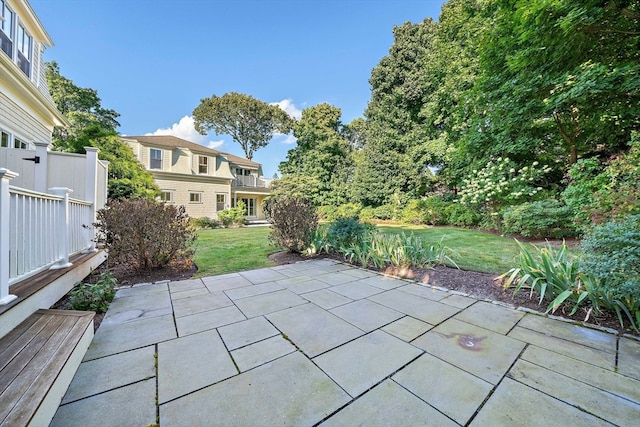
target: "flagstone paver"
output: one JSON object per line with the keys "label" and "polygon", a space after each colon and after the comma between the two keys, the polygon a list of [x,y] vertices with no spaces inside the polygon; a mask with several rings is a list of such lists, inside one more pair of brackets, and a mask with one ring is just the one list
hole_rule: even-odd
{"label": "flagstone paver", "polygon": [[504,307],[499,305],[481,301],[477,302],[455,316],[454,318],[460,320],[488,329],[501,334],[507,334],[525,314],[524,312]]}
{"label": "flagstone paver", "polygon": [[319,356],[314,359],[315,363],[339,385],[354,398],[410,362],[421,354],[421,350],[382,331],[375,331]]}
{"label": "flagstone paver", "polygon": [[393,381],[387,380],[375,387],[353,403],[330,418],[320,426],[325,427],[362,426],[373,427],[404,426],[426,426],[453,427],[458,425]]}
{"label": "flagstone paver", "polygon": [[329,289],[324,289],[320,290],[302,294],[301,296],[306,299],[322,308],[327,309],[331,309],[348,303],[353,301],[353,300],[342,295],[334,292]]}
{"label": "flagstone paver", "polygon": [[278,335],[252,344],[238,349],[231,352],[233,358],[240,371],[243,372],[272,361],[282,356],[296,351],[296,349],[290,342],[286,340],[280,335]]}
{"label": "flagstone paver", "polygon": [[429,354],[425,354],[391,378],[414,394],[457,422],[463,425],[471,418],[492,390],[493,385]]}
{"label": "flagstone paver", "polygon": [[173,282],[165,281],[119,289],[115,298],[59,408],[52,425],[73,427],[105,423],[112,425],[208,425],[217,426],[280,425],[434,425],[508,426],[519,425],[635,425],[640,417],[640,341],[554,319],[523,312],[429,286],[385,276],[326,258],[240,273]]}
{"label": "flagstone paver", "polygon": [[525,347],[525,343],[455,319],[450,319],[411,342],[429,353],[493,384],[498,383]]}
{"label": "flagstone paver", "polygon": [[218,331],[228,350],[232,350],[281,334],[276,328],[263,317],[256,317],[251,319],[218,328]]}
{"label": "flagstone paver", "polygon": [[349,401],[349,396],[308,359],[298,352],[294,352],[277,360],[160,406],[160,418],[162,427],[215,425],[226,426],[268,426],[272,425],[291,426],[311,426],[319,422]]}
{"label": "flagstone paver", "polygon": [[[612,394],[571,378],[546,369],[524,360],[518,360],[509,373],[509,377],[546,394],[551,394],[555,397],[586,412],[610,421],[615,424],[623,426],[630,426],[640,421],[640,407],[637,403],[622,399]],[[557,384],[563,384],[559,388]]]}
{"label": "flagstone paver", "polygon": [[345,321],[313,304],[310,303],[273,313],[266,316],[279,330],[308,356],[312,358],[360,336],[364,334],[364,332]]}
{"label": "flagstone paver", "polygon": [[163,342],[158,344],[158,397],[159,403],[163,403],[194,391],[232,376],[238,373],[229,354],[226,349],[216,330],[210,330]]}
{"label": "flagstone paver", "polygon": [[390,323],[404,316],[403,314],[374,302],[367,300],[359,300],[333,309],[329,311],[338,316],[362,330],[366,332],[372,331]]}
{"label": "flagstone paver", "polygon": [[413,340],[429,330],[434,326],[424,322],[413,318],[409,316],[406,316],[382,328],[382,330],[396,337],[408,342]]}
{"label": "flagstone paver", "polygon": [[[497,389],[488,400],[470,426],[484,426],[488,427],[505,426],[547,427],[554,424],[570,427],[599,426],[610,426],[612,425],[563,402],[506,377]],[[562,388],[562,384],[558,384],[558,388]]]}

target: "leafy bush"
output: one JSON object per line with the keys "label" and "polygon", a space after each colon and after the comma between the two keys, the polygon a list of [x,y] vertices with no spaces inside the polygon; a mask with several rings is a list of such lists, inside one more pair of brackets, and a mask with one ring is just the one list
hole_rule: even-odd
{"label": "leafy bush", "polygon": [[96,226],[101,236],[100,241],[104,243],[109,252],[109,258],[116,263],[125,265],[140,271],[164,267],[174,260],[179,257],[190,258],[194,251],[189,247],[196,237],[183,206],[178,207],[147,199],[122,199],[110,201],[105,208],[98,211]]}
{"label": "leafy bush", "polygon": [[383,220],[391,220],[395,218],[396,214],[396,209],[394,205],[389,204],[385,204],[377,207],[374,209],[373,218]]}
{"label": "leafy bush", "polygon": [[520,234],[527,237],[537,237],[542,238],[546,237],[557,238],[572,236],[576,234],[575,226],[573,222],[573,209],[567,206],[563,203],[554,199],[546,199],[544,200],[526,203],[520,205],[509,207],[503,210],[503,232],[509,234]]}
{"label": "leafy bush", "polygon": [[235,208],[228,208],[223,210],[218,213],[218,218],[224,227],[241,226],[246,225],[247,222],[245,217],[246,213],[246,206],[242,201],[238,201]]}
{"label": "leafy bush", "polygon": [[85,310],[94,311],[98,313],[103,313],[107,311],[110,303],[115,295],[115,287],[117,284],[117,279],[111,275],[108,271],[101,274],[97,282],[93,284],[77,283],[70,293],[70,301],[71,309],[76,310]]}
{"label": "leafy bush", "polygon": [[214,219],[207,217],[201,217],[199,218],[190,218],[190,223],[193,227],[198,228],[203,228],[214,229],[220,227],[220,223]]}
{"label": "leafy bush", "polygon": [[597,279],[580,271],[578,258],[570,254],[565,243],[558,249],[549,245],[543,248],[532,246],[537,252],[535,255],[519,242],[517,242],[520,248],[518,267],[512,269],[500,276],[502,278],[508,277],[504,284],[505,288],[515,284],[514,294],[525,288],[529,288],[531,298],[534,292],[539,295],[539,303],[545,300],[550,302],[546,311],[554,311],[564,303],[573,304],[571,315],[575,314],[580,307],[590,303],[595,312],[599,313],[600,309]]}
{"label": "leafy bush", "polygon": [[595,227],[586,234],[582,242],[584,256],[582,265],[585,272],[600,280],[607,302],[620,318],[623,314],[634,324],[640,326],[640,215],[632,215],[618,222],[612,221]]}
{"label": "leafy bush", "polygon": [[439,196],[430,196],[425,198],[416,200],[411,200],[403,210],[401,216],[403,222],[414,224],[418,224],[441,225],[446,224],[446,210],[448,203],[443,201]]}
{"label": "leafy bush", "polygon": [[270,242],[277,247],[287,248],[289,251],[298,253],[304,251],[309,247],[318,226],[318,217],[316,209],[309,200],[296,197],[280,196],[270,198],[265,204],[264,211],[268,219],[271,221],[272,227],[269,237]]}
{"label": "leafy bush", "polygon": [[374,219],[374,214],[375,210],[373,207],[367,206],[369,207],[363,207],[359,214],[359,219],[362,221],[369,221]]}
{"label": "leafy bush", "polygon": [[331,247],[337,250],[343,247],[348,247],[357,244],[364,239],[375,230],[375,226],[371,224],[361,222],[355,217],[349,218],[340,218],[329,225],[327,229],[327,239]]}
{"label": "leafy bush", "polygon": [[453,202],[448,202],[444,208],[445,223],[461,227],[469,227],[478,225],[481,219],[480,213],[475,209]]}

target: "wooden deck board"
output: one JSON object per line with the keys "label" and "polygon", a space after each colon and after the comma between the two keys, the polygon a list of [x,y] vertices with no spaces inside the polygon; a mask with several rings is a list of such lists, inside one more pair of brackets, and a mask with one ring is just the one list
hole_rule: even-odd
{"label": "wooden deck board", "polygon": [[8,336],[0,339],[0,354],[14,354],[17,348],[22,348],[0,372],[0,425],[26,425],[38,409],[40,403],[45,397],[87,329],[92,327],[94,313],[58,310],[40,310],[25,321],[30,327],[21,327],[22,333],[20,337]]}

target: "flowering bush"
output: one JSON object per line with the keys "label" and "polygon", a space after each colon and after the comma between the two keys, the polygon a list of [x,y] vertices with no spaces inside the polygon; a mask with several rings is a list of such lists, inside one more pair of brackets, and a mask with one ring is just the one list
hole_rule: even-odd
{"label": "flowering bush", "polygon": [[488,212],[497,212],[502,206],[517,204],[530,200],[543,190],[541,186],[543,177],[551,171],[551,167],[547,165],[541,165],[535,160],[531,165],[519,168],[511,159],[501,157],[493,161],[488,162],[485,167],[479,170],[473,170],[472,175],[463,180],[462,186],[458,193],[459,197],[458,201],[464,205]]}

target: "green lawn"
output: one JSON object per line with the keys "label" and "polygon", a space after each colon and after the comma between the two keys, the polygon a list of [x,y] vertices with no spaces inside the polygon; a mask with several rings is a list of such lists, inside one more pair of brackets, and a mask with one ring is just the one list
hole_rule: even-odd
{"label": "green lawn", "polygon": [[268,242],[269,227],[247,227],[232,229],[204,229],[198,231],[198,238],[194,245],[196,250],[194,260],[199,270],[194,277],[202,277],[274,266],[275,264],[267,258],[267,255],[277,251]]}
{"label": "green lawn", "polygon": [[383,225],[378,227],[382,232],[390,234],[404,232],[408,234],[412,232],[426,241],[434,244],[442,239],[444,245],[454,250],[456,256],[452,257],[458,266],[462,269],[493,273],[504,273],[514,266],[514,259],[519,253],[519,249],[514,239],[502,237],[494,234],[460,228],[399,225]]}
{"label": "green lawn", "polygon": [[[246,227],[245,228],[200,230],[195,245],[196,251],[194,260],[199,269],[195,277],[201,277],[273,266],[274,264],[266,256],[277,250],[268,244],[269,227]],[[501,237],[493,234],[459,228],[400,225],[380,225],[380,231],[390,234],[403,232],[416,234],[428,242],[438,242],[442,237],[444,245],[454,250],[455,254],[453,258],[459,267],[463,269],[494,273],[503,273],[513,267],[514,258],[520,253],[514,239]]]}

